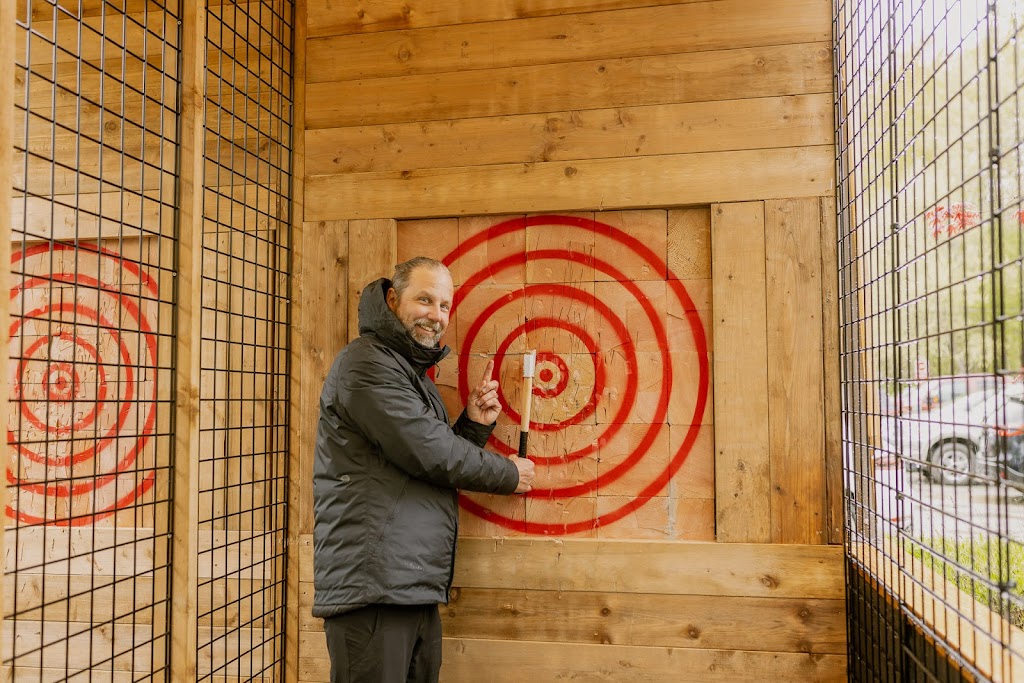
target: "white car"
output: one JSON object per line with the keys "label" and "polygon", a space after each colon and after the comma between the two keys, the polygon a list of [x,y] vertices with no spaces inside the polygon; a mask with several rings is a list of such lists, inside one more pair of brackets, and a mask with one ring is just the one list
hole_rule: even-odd
{"label": "white car", "polygon": [[1004,418],[1007,400],[1024,396],[1024,383],[1003,383],[1002,391],[991,388],[971,393],[934,410],[897,417],[892,442],[900,445],[900,453],[913,469],[919,469],[934,481],[956,485],[967,484],[981,476],[989,475],[992,462],[986,452],[990,437],[990,428]]}

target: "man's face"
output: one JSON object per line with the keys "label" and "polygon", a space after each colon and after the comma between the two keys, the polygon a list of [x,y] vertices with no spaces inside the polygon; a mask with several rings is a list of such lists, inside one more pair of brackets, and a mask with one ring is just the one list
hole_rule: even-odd
{"label": "man's face", "polygon": [[412,271],[408,285],[400,299],[394,289],[389,289],[387,296],[388,305],[416,343],[425,348],[436,348],[448,325],[453,296],[453,282],[446,269],[421,267]]}

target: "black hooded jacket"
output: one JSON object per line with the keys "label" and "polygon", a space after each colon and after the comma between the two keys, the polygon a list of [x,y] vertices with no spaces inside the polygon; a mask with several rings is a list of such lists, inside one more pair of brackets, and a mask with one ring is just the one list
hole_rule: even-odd
{"label": "black hooded jacket", "polygon": [[408,605],[446,602],[452,577],[458,520],[457,489],[495,493],[512,493],[518,485],[518,470],[509,459],[482,449],[494,426],[476,425],[463,413],[452,428],[439,392],[425,372],[449,354],[450,348],[426,349],[415,344],[385,301],[391,282],[383,278],[365,287],[359,305],[359,337],[339,352],[326,379],[321,398],[313,477],[314,511],[314,567],[315,595],[312,616],[328,617],[369,604],[382,603]]}

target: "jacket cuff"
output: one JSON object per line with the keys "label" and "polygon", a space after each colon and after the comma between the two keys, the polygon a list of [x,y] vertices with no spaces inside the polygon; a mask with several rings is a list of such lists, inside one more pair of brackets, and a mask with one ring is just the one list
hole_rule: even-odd
{"label": "jacket cuff", "polygon": [[459,416],[453,428],[455,434],[470,441],[479,447],[484,447],[495,427],[496,423],[489,425],[482,425],[471,420],[464,409]]}

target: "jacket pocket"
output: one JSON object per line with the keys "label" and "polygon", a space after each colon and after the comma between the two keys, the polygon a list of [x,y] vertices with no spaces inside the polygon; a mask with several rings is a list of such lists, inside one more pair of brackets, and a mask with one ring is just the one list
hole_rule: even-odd
{"label": "jacket pocket", "polygon": [[408,486],[408,480],[404,480],[397,495],[392,501],[386,517],[380,529],[369,550],[368,564],[372,567],[377,568],[382,553],[381,552],[387,541],[391,528],[400,509],[403,498],[406,494]]}

